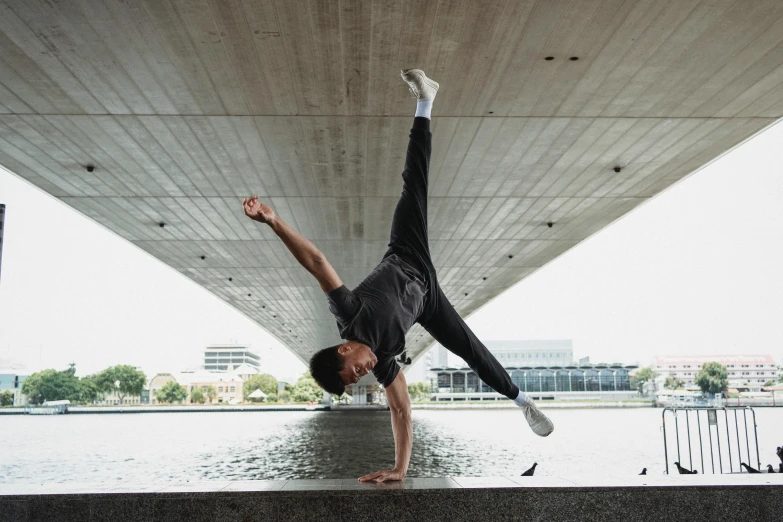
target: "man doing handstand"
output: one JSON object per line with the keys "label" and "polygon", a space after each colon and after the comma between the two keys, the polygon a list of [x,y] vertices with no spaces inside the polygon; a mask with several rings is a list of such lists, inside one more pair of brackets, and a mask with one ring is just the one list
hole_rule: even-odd
{"label": "man doing handstand", "polygon": [[405,378],[394,358],[405,350],[405,335],[416,321],[443,346],[463,359],[482,381],[520,406],[530,427],[537,435],[547,436],[554,430],[553,424],[513,382],[503,367],[467,326],[441,290],[429,251],[427,229],[428,178],[431,149],[430,113],[439,85],[417,69],[402,71],[402,76],[417,99],[417,108],[409,139],[404,169],[402,194],[394,213],[388,250],[376,268],[353,290],[347,289],[324,255],[310,242],[277,216],[270,207],[259,202],[257,196],[246,198],[243,204],[246,215],[271,227],[303,267],[315,277],[326,295],[330,310],[336,319],[343,343],[317,352],[310,360],[310,373],[322,388],[335,396],[344,393],[346,385],[353,384],[371,370],[384,387],[392,416],[392,426],[395,443],[395,468],[366,475],[358,480],[381,482],[403,479],[407,471],[412,447],[411,405]]}

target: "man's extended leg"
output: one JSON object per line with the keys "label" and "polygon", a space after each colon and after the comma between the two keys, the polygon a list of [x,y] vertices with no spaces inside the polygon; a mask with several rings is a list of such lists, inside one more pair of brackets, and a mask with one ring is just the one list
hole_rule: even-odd
{"label": "man's extended leg", "polygon": [[427,230],[427,208],[428,180],[431,151],[430,113],[439,85],[425,76],[423,72],[415,69],[402,72],[403,79],[408,83],[411,90],[417,98],[417,109],[412,128],[410,132],[404,170],[402,174],[403,182],[402,194],[394,213],[390,236],[389,249],[384,257],[396,253],[418,268],[429,284],[436,274],[430,258]]}
{"label": "man's extended leg", "polygon": [[485,384],[512,400],[523,409],[525,416],[533,431],[540,436],[547,436],[554,430],[553,424],[535,405],[531,399],[514,384],[504,368],[474,334],[448,300],[438,285],[430,291],[435,293],[434,308],[427,318],[421,324],[440,344],[463,359]]}

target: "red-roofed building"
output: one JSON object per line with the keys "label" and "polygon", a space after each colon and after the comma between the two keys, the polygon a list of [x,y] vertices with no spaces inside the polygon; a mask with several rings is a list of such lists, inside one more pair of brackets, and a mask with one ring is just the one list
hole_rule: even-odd
{"label": "red-roofed building", "polygon": [[727,367],[728,373],[729,386],[733,388],[737,387],[759,389],[765,382],[777,380],[777,367],[773,358],[769,355],[749,354],[751,355],[676,355],[658,356],[654,358],[655,371],[664,376],[668,375],[673,376],[685,382],[687,386],[695,386],[694,378],[705,362],[717,362]]}

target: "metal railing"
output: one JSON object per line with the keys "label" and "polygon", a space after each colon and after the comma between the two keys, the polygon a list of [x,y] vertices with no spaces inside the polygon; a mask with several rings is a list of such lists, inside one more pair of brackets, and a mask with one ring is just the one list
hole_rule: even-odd
{"label": "metal railing", "polygon": [[[669,455],[676,449],[677,462],[682,466],[692,471],[695,465],[700,473],[742,473],[741,461],[756,468],[761,468],[758,444],[755,413],[751,407],[666,407],[662,414],[666,473],[669,473]],[[667,412],[674,425],[674,437],[667,437]],[[751,449],[755,449],[755,467],[752,462]],[[697,460],[694,464],[694,453]],[[687,456],[687,461],[682,460]]]}

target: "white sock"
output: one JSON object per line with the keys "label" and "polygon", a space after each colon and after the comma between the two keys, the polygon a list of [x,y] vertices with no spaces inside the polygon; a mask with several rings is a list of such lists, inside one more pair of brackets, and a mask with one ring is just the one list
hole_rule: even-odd
{"label": "white sock", "polygon": [[415,117],[423,117],[431,119],[431,112],[433,100],[418,100],[417,103],[417,107]]}
{"label": "white sock", "polygon": [[528,399],[528,395],[524,392],[520,391],[518,396],[517,397],[514,401],[516,405],[521,407]]}

